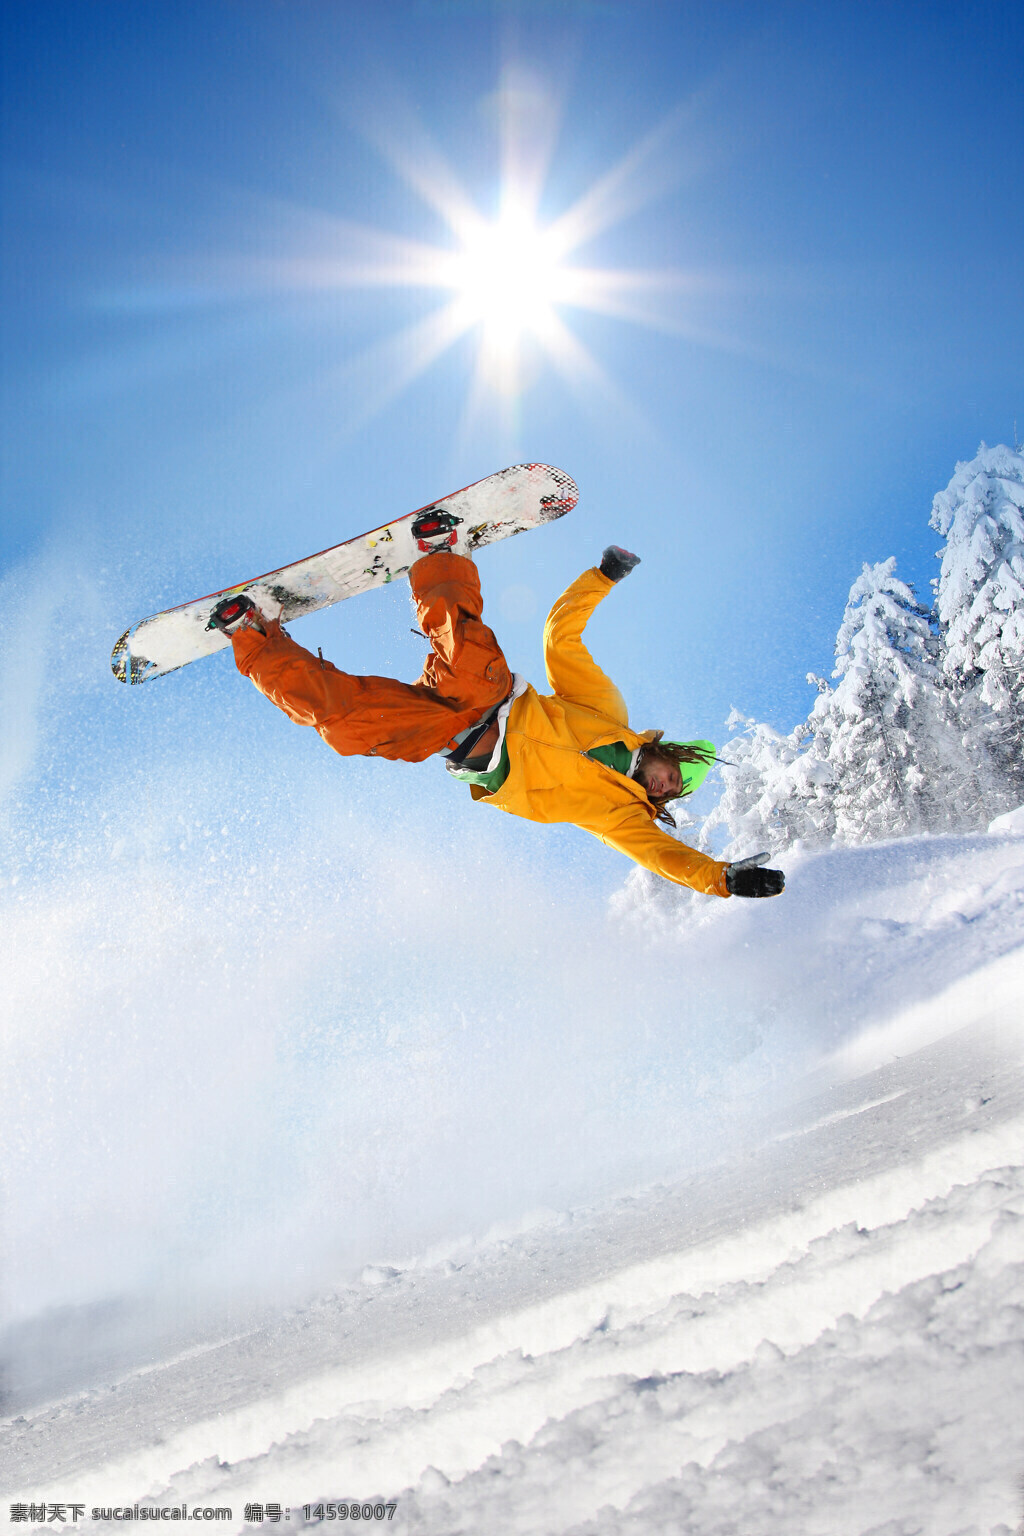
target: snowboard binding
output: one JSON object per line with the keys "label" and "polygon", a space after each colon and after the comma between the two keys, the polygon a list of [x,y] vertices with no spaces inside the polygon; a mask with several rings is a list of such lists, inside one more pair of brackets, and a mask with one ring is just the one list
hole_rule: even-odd
{"label": "snowboard binding", "polygon": [[229,638],[241,628],[253,628],[262,630],[260,611],[252,599],[244,593],[222,598],[212,610],[206,628],[218,630]]}
{"label": "snowboard binding", "polygon": [[455,547],[458,535],[455,530],[464,520],[442,508],[427,508],[415,517],[411,526],[411,532],[418,549],[424,554]]}

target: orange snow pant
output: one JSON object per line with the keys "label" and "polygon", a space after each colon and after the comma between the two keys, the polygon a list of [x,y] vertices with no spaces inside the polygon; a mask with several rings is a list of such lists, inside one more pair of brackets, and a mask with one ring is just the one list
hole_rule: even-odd
{"label": "orange snow pant", "polygon": [[388,678],[351,676],[302,648],[274,623],[268,636],[244,627],[231,638],[237,669],[297,724],[314,727],[326,743],[340,755],[372,755],[415,763],[451,746],[455,737],[508,697],[513,685],[510,670],[491,630],[482,623],[482,600],[478,572],[470,559],[448,552],[427,554],[412,566],[409,575],[418,621],[431,646],[421,677],[412,685]]}

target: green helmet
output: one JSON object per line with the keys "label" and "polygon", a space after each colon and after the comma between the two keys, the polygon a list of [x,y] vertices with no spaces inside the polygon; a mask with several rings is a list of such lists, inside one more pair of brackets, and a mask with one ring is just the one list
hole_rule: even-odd
{"label": "green helmet", "polygon": [[682,779],[682,794],[685,795],[693,792],[702,784],[714,763],[716,752],[714,744],[706,740],[696,740],[681,742],[670,742],[665,740],[663,745],[702,750],[706,755],[706,760],[692,763],[680,762],[679,768]]}

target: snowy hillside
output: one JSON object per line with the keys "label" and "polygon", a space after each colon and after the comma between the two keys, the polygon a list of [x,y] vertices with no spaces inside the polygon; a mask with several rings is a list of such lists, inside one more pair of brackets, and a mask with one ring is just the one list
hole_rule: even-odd
{"label": "snowy hillside", "polygon": [[[396,1501],[388,1530],[437,1536],[658,1536],[685,1531],[707,1536],[1010,1536],[1022,1515],[1024,1388],[1024,829],[1020,812],[985,833],[834,850],[793,864],[784,901],[706,904],[707,921],[679,928],[677,913],[643,902],[643,945],[658,965],[670,962],[696,1027],[722,1036],[702,1093],[718,1100],[715,1118],[697,1093],[655,1102],[657,1116],[695,1117],[705,1142],[677,1152],[673,1176],[571,1209],[525,1212],[521,1221],[473,1240],[457,1235],[419,1255],[388,1251],[314,1300],[262,1316],[222,1338],[184,1321],[174,1356],[121,1365],[92,1361],[75,1390],[46,1388],[25,1327],[6,1337],[12,1395],[2,1433],[4,1515],[20,1500],[29,1523],[43,1524],[52,1501],[102,1508],[137,1502],[231,1507],[231,1528],[269,1529],[268,1505],[290,1510],[290,1529],[318,1522],[301,1507],[328,1500]],[[614,921],[627,936],[638,912],[636,890]],[[75,1370],[73,1329],[61,1364],[70,1381]]]}

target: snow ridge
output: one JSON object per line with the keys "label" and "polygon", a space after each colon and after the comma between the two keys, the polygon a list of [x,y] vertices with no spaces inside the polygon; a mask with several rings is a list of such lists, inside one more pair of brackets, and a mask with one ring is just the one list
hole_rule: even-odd
{"label": "snow ridge", "polygon": [[[619,1271],[594,1284],[503,1315],[444,1343],[312,1377],[156,1441],[127,1458],[62,1476],[88,1504],[147,1497],[157,1504],[291,1500],[294,1525],[303,1526],[297,1507],[323,1499],[399,1499],[395,1531],[428,1534],[482,1529],[497,1536],[603,1536],[607,1533],[734,1532],[771,1536],[814,1512],[816,1531],[997,1531],[1011,1517],[1019,1416],[1024,1400],[1024,1167],[998,1164],[1024,1142],[1024,1113],[985,1129],[975,1104],[965,1134],[917,1161],[841,1186],[735,1233]],[[467,1256],[478,1283],[546,1245],[535,1235]],[[391,1273],[383,1303],[394,1317],[428,1298],[416,1268]],[[881,1148],[900,1125],[899,1112],[876,1113],[900,1093],[861,1106]],[[8,1447],[13,1468],[46,1422],[23,1426]],[[253,1350],[249,1340],[225,1346],[220,1371],[237,1371]],[[124,1434],[135,1402],[132,1381],[121,1384]],[[820,1149],[834,1124],[806,1127]],[[62,1426],[73,1431],[78,1408],[68,1404]]]}
{"label": "snow ridge", "polygon": [[[281,1502],[302,1529],[301,1506],[322,1500],[398,1499],[394,1531],[434,1536],[485,1530],[489,1536],[667,1536],[685,1528],[714,1536],[775,1536],[780,1529],[853,1535],[1011,1536],[1024,1392],[1024,1053],[1019,1028],[1020,947],[956,980],[929,1008],[946,1025],[926,1041],[909,1013],[892,1015],[884,1042],[837,1076],[838,1057],[821,1084],[752,1118],[746,1147],[679,1184],[654,1186],[588,1209],[542,1215],[517,1230],[407,1261],[382,1261],[330,1298],[10,1421],[0,1428],[5,1498],[230,1505],[242,1530],[246,1502]],[[964,839],[959,873],[947,839],[946,882],[986,856]],[[887,851],[905,865],[914,843]]]}

